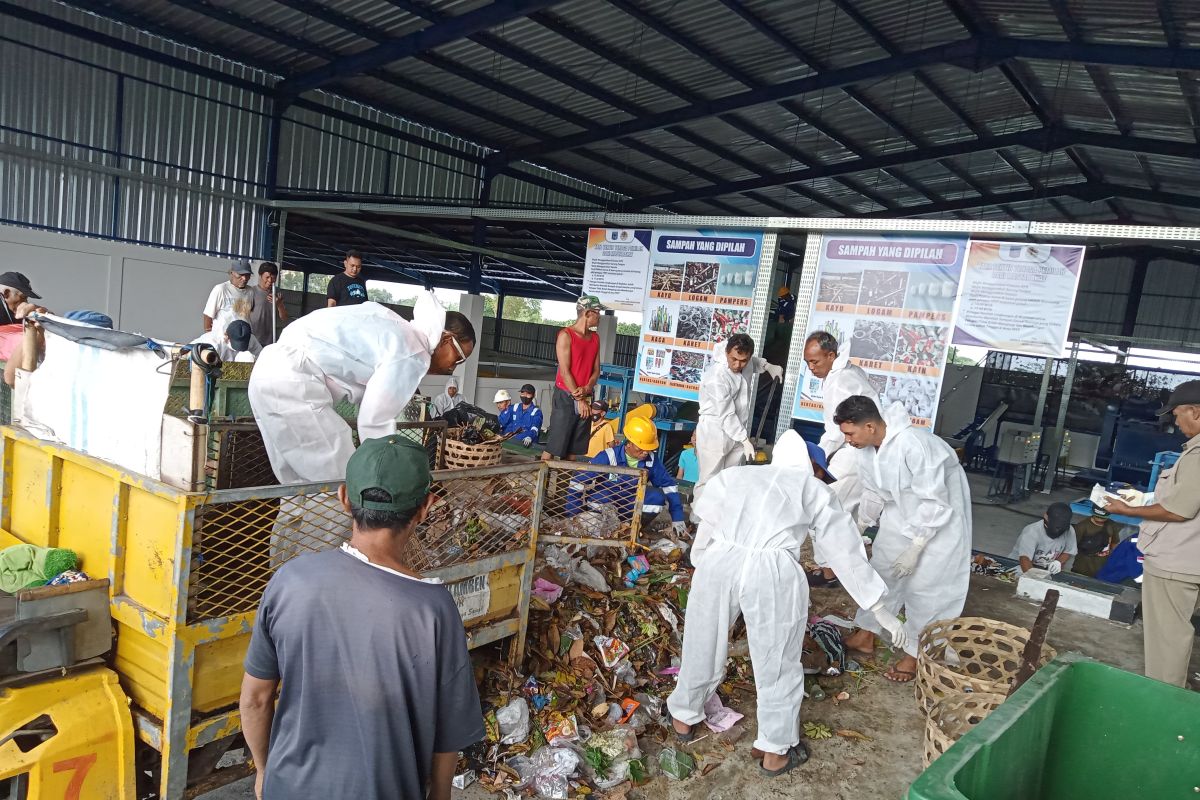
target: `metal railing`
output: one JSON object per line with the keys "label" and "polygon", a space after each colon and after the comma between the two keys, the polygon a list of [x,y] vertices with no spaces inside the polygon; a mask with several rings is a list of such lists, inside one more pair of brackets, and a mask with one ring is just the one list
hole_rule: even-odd
{"label": "metal railing", "polygon": [[663,506],[647,505],[647,491],[645,471],[634,468],[560,461],[544,462],[546,495],[540,537],[543,542],[624,547],[636,545],[642,526],[643,514],[657,514]]}

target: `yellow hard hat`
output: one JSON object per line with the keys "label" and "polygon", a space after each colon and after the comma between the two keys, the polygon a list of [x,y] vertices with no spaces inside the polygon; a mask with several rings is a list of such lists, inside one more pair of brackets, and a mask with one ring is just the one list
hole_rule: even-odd
{"label": "yellow hard hat", "polygon": [[656,415],[656,409],[654,405],[650,403],[643,403],[626,413],[625,419],[626,425],[630,419],[638,418],[652,420]]}
{"label": "yellow hard hat", "polygon": [[783,297],[790,294],[790,290],[788,286],[781,286],[778,291],[778,296]]}
{"label": "yellow hard hat", "polygon": [[627,440],[640,449],[650,452],[655,451],[658,447],[657,429],[650,420],[640,417],[625,420],[624,434]]}

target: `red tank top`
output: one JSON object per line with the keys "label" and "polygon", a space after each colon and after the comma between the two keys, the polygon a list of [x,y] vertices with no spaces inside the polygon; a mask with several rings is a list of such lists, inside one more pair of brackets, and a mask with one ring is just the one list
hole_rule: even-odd
{"label": "red tank top", "polygon": [[[563,328],[571,338],[571,348],[570,369],[572,378],[577,386],[585,385],[591,376],[600,345],[599,336],[596,332],[589,332],[588,338],[583,338],[572,328]],[[565,391],[569,391],[562,378],[560,370],[556,374],[556,386]]]}

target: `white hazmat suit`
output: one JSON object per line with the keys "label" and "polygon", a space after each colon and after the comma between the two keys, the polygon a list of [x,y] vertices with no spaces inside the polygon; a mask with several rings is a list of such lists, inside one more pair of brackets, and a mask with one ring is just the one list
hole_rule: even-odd
{"label": "white hazmat suit", "polygon": [[[871,399],[882,409],[879,397],[863,369],[851,363],[848,351],[838,354],[822,384],[822,393],[824,432],[819,441],[819,445],[825,453],[829,463],[828,470],[835,480],[831,487],[844,509],[857,520],[862,491],[859,474],[860,454],[858,449],[847,445],[839,426],[833,422],[838,405],[851,396],[862,395]],[[820,567],[828,567],[821,553],[815,551],[814,555]]]}
{"label": "white hazmat suit", "polygon": [[452,376],[448,380],[446,386],[446,390],[440,395],[434,398],[432,402],[432,410],[435,417],[442,417],[451,410],[460,405],[463,401],[461,394],[450,395],[448,390],[452,385],[455,389],[459,389],[458,379]]}
{"label": "white hazmat suit", "polygon": [[[445,311],[429,293],[418,298],[412,323],[376,302],[319,309],[292,322],[282,332],[277,343],[264,348],[251,375],[247,393],[273,470],[280,483],[342,482],[354,447],[350,425],[335,411],[338,404],[346,400],[359,404],[357,424],[360,440],[394,434],[397,420],[426,374],[445,325]],[[275,566],[298,554],[341,544],[351,524],[332,493],[316,493],[283,498],[272,530],[270,549]]]}
{"label": "white hazmat suit", "polygon": [[862,395],[872,399],[878,407],[882,408],[878,394],[870,383],[867,374],[862,368],[850,363],[848,351],[838,355],[822,384],[822,393],[824,432],[820,439],[819,444],[829,460],[829,471],[839,481],[857,474],[858,470],[859,455],[858,450],[845,444],[845,438],[840,429],[833,421],[837,406],[851,396]]}
{"label": "white hazmat suit", "polygon": [[[873,524],[878,517],[879,531],[873,544],[871,563],[889,587],[884,606],[892,613],[906,610],[907,653],[916,657],[918,639],[925,626],[936,620],[960,616],[969,585],[972,522],[970,492],[967,478],[954,451],[932,432],[913,426],[906,408],[896,402],[882,413],[887,426],[884,440],[879,448],[863,447],[860,476],[864,485],[860,519]],[[860,610],[854,620],[858,626],[879,633],[881,628],[872,611]]]}
{"label": "white hazmat suit", "polygon": [[357,424],[360,440],[388,435],[396,431],[396,420],[418,388],[429,368],[432,353],[441,339],[446,313],[428,292],[417,300],[412,323],[376,302],[319,309],[293,322],[282,331],[278,342],[263,349],[250,378],[248,394],[274,472],[281,483],[345,480],[345,468],[354,449],[350,428],[334,408],[345,400],[359,405]]}
{"label": "white hazmat suit", "polygon": [[[788,431],[777,441],[772,465],[732,467],[717,475],[694,506],[701,523],[692,557],[696,567],[688,600],[681,666],[677,685],[667,701],[673,718],[690,726],[705,719],[704,705],[725,676],[729,629],[739,614],[744,615],[757,692],[758,735],[754,746],[766,752],[784,754],[799,741],[799,710],[804,694],[804,675],[801,661],[809,598],[808,580],[798,559],[801,546],[811,529],[851,597],[862,606],[880,608],[885,582],[869,566],[861,539],[851,517],[840,508],[831,490],[814,476],[805,443],[795,431]],[[892,625],[901,636],[901,624],[893,618]]]}
{"label": "white hazmat suit", "polygon": [[704,372],[699,388],[699,417],[696,432],[696,451],[699,473],[693,496],[698,497],[706,483],[722,470],[752,458],[754,450],[750,442],[751,389],[749,377],[766,371],[773,379],[782,374],[781,369],[756,356],[752,357],[741,373],[735,373],[729,367],[724,355],[719,355]]}

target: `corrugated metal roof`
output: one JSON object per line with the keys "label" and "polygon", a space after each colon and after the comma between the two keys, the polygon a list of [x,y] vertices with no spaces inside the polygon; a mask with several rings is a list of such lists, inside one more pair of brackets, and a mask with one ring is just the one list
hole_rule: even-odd
{"label": "corrugated metal roof", "polygon": [[[339,76],[302,97],[332,110],[329,116],[295,105],[285,115],[279,171],[281,189],[318,196],[396,196],[429,202],[467,204],[479,197],[485,160],[494,168],[520,147],[508,171],[492,179],[492,203],[562,208],[635,207],[647,197],[669,212],[775,214],[899,214],[1180,225],[1200,220],[1200,149],[1189,150],[1200,135],[1200,74],[1120,65],[1088,66],[1027,55],[1006,62],[902,64],[905,55],[980,36],[1162,48],[1200,46],[1200,17],[1190,0],[1071,0],[1056,5],[1040,0],[822,0],[813,4],[758,0],[565,0],[497,23],[361,74]],[[0,15],[0,33],[93,66],[67,88],[79,96],[58,108],[25,107],[23,94],[0,98],[0,113],[33,135],[73,142],[77,158],[102,158],[81,146],[120,147],[147,175],[192,179],[198,190],[237,186],[259,192],[270,95],[88,43],[65,53],[59,32]],[[436,32],[457,18],[490,6],[490,0],[427,0],[397,3],[353,0],[110,0],[109,21],[75,9],[66,3],[38,2],[36,11],[270,89],[276,82],[419,31]],[[213,247],[234,251],[257,238],[253,210],[158,184],[136,197],[159,222],[122,218],[130,234],[183,244],[198,235],[191,221],[225,213],[231,221],[212,232]],[[73,173],[68,184],[85,209],[75,216],[48,194],[39,218],[92,229],[111,224],[112,197]],[[111,98],[114,70],[147,82],[125,87],[126,134],[113,142],[104,98]],[[21,58],[19,68],[37,82],[73,80],[59,55]],[[894,70],[864,74],[847,86],[819,88],[818,80],[836,70],[895,59]],[[13,161],[0,189],[21,177],[41,186],[64,171]],[[555,247],[527,232],[495,231],[503,245],[549,254]],[[393,256],[413,264],[447,251],[397,240]],[[307,231],[325,247],[353,236],[353,231],[309,225]],[[808,79],[810,91],[767,97],[765,89]],[[1038,138],[1000,138],[1051,126],[1049,152]],[[1086,144],[1071,144],[1070,130],[1103,135]],[[35,215],[36,191],[20,200],[22,215]],[[469,263],[456,253],[446,263]]]}

